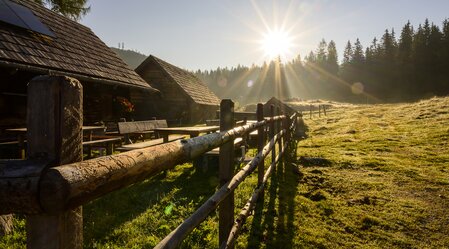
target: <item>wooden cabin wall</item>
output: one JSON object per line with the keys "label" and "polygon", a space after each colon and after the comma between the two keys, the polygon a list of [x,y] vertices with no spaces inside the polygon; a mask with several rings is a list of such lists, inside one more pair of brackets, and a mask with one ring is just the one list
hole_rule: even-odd
{"label": "wooden cabin wall", "polygon": [[134,120],[149,120],[157,118],[158,114],[157,111],[158,109],[156,105],[158,101],[161,101],[161,97],[154,93],[152,93],[146,90],[136,89],[130,89],[130,101],[134,104],[135,108],[133,115]]}
{"label": "wooden cabin wall", "polygon": [[150,64],[146,66],[146,67],[144,72],[138,72],[138,74],[154,88],[158,89],[161,93],[161,99],[150,99],[147,103],[148,108],[154,108],[154,113],[157,119],[166,119],[169,123],[176,124],[190,122],[189,112],[190,114],[190,99],[177,83],[176,83],[170,78],[162,72],[158,65]]}
{"label": "wooden cabin wall", "polygon": [[191,105],[190,116],[190,120],[189,120],[191,124],[204,124],[206,120],[211,119],[215,119],[216,113],[219,109],[219,106],[207,105],[202,105],[194,103]]}
{"label": "wooden cabin wall", "polygon": [[118,96],[126,98],[130,101],[130,88],[116,85],[92,83],[88,82],[86,83],[82,82],[83,86],[83,99],[84,125],[91,125],[98,124],[98,122],[106,122],[111,121],[115,122],[120,120],[120,118],[125,118],[129,119],[131,118],[128,114],[123,112],[121,109],[120,103],[118,103],[116,99]]}

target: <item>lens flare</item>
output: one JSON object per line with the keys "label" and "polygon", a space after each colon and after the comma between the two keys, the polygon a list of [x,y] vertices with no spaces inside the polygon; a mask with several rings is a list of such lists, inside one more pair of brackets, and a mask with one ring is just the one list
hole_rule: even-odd
{"label": "lens flare", "polygon": [[364,91],[364,85],[360,82],[356,82],[351,86],[351,90],[353,94],[358,95],[362,94]]}

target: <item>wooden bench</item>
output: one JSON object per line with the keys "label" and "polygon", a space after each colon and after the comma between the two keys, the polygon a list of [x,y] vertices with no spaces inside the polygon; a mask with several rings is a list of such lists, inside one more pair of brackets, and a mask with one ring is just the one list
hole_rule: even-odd
{"label": "wooden bench", "polygon": [[83,141],[83,144],[82,142],[84,148],[87,148],[87,153],[89,158],[93,157],[92,156],[92,147],[104,147],[106,150],[106,155],[112,155],[114,151],[114,145],[117,143],[121,143],[122,139],[122,137],[117,137],[101,136],[99,137],[93,137],[93,139],[89,141]]}
{"label": "wooden bench", "polygon": [[118,122],[118,131],[120,135],[124,135],[125,144],[129,144],[132,143],[130,136],[134,135],[141,136],[143,137],[143,141],[146,137],[146,136],[150,136],[155,135],[154,129],[159,128],[164,128],[168,127],[167,122],[166,120],[148,120],[144,121],[121,122]]}
{"label": "wooden bench", "polygon": [[[120,147],[116,148],[117,151],[123,151],[121,152],[145,148],[158,145],[163,144],[163,138],[157,138],[159,139],[155,139],[147,141],[130,144],[123,145]],[[172,135],[170,136],[169,137],[169,142],[171,142],[177,140],[183,139],[186,137],[182,135]]]}

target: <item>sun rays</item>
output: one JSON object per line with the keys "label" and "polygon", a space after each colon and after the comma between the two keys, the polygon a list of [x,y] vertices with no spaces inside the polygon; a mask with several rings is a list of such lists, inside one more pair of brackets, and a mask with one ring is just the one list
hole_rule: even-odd
{"label": "sun rays", "polygon": [[[248,35],[233,37],[234,41],[251,44],[245,53],[236,55],[238,57],[249,56],[260,59],[255,61],[261,66],[251,66],[240,76],[232,79],[233,83],[221,88],[226,92],[231,92],[245,85],[245,90],[238,92],[240,100],[256,99],[263,102],[269,95],[282,99],[293,97],[324,97],[330,95],[326,88],[321,91],[322,96],[317,91],[321,88],[307,81],[312,77],[328,79],[333,88],[347,88],[350,92],[353,82],[347,82],[334,74],[330,75],[328,71],[306,61],[301,61],[301,70],[297,69],[298,61],[293,62],[298,56],[300,49],[311,48],[311,38],[319,40],[315,36],[321,26],[314,26],[306,25],[306,17],[316,14],[322,3],[309,3],[293,0],[286,2],[262,2],[251,0],[253,15],[246,14],[239,16],[238,12],[231,15],[248,28]],[[375,98],[362,91],[359,94],[371,99]]]}
{"label": "sun rays", "polygon": [[264,52],[265,52],[265,56],[271,60],[275,59],[277,57],[285,58],[287,54],[291,53],[291,49],[293,45],[291,36],[285,31],[281,30],[271,30],[265,34],[261,40],[261,46]]}

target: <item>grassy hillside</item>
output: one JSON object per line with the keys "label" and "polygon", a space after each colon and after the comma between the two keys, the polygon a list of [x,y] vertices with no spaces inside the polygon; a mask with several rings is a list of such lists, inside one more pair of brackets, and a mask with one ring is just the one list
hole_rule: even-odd
{"label": "grassy hillside", "polygon": [[142,63],[147,57],[147,56],[138,52],[130,50],[125,50],[112,47],[111,48],[124,62],[130,66],[130,68],[134,69]]}
{"label": "grassy hillside", "polygon": [[413,104],[362,106],[343,106],[334,110],[326,117],[306,121],[310,128],[309,138],[299,143],[297,154],[303,156],[324,158],[328,161],[318,165],[302,159],[301,178],[298,188],[299,194],[294,198],[297,204],[295,226],[298,234],[295,238],[298,247],[323,248],[348,247],[365,248],[449,248],[449,213],[447,209],[449,202],[449,98],[435,98]]}
{"label": "grassy hillside", "polygon": [[[248,220],[235,248],[449,248],[449,162],[449,98],[435,98],[412,104],[382,105],[335,105],[325,118],[304,119],[309,129],[309,137],[297,144],[297,159],[278,168],[267,187],[263,208],[259,206]],[[159,175],[154,178],[104,197],[84,207],[85,223],[85,248],[149,248],[153,246],[187,217],[213,193],[218,183],[216,169],[210,168],[206,173],[196,169],[190,164],[184,164],[169,172],[167,176]],[[187,238],[181,248],[216,248],[218,234],[215,213]],[[24,248],[24,221],[16,219],[17,232],[0,239],[0,248]],[[253,176],[236,192],[236,206],[241,208],[258,180]]]}

